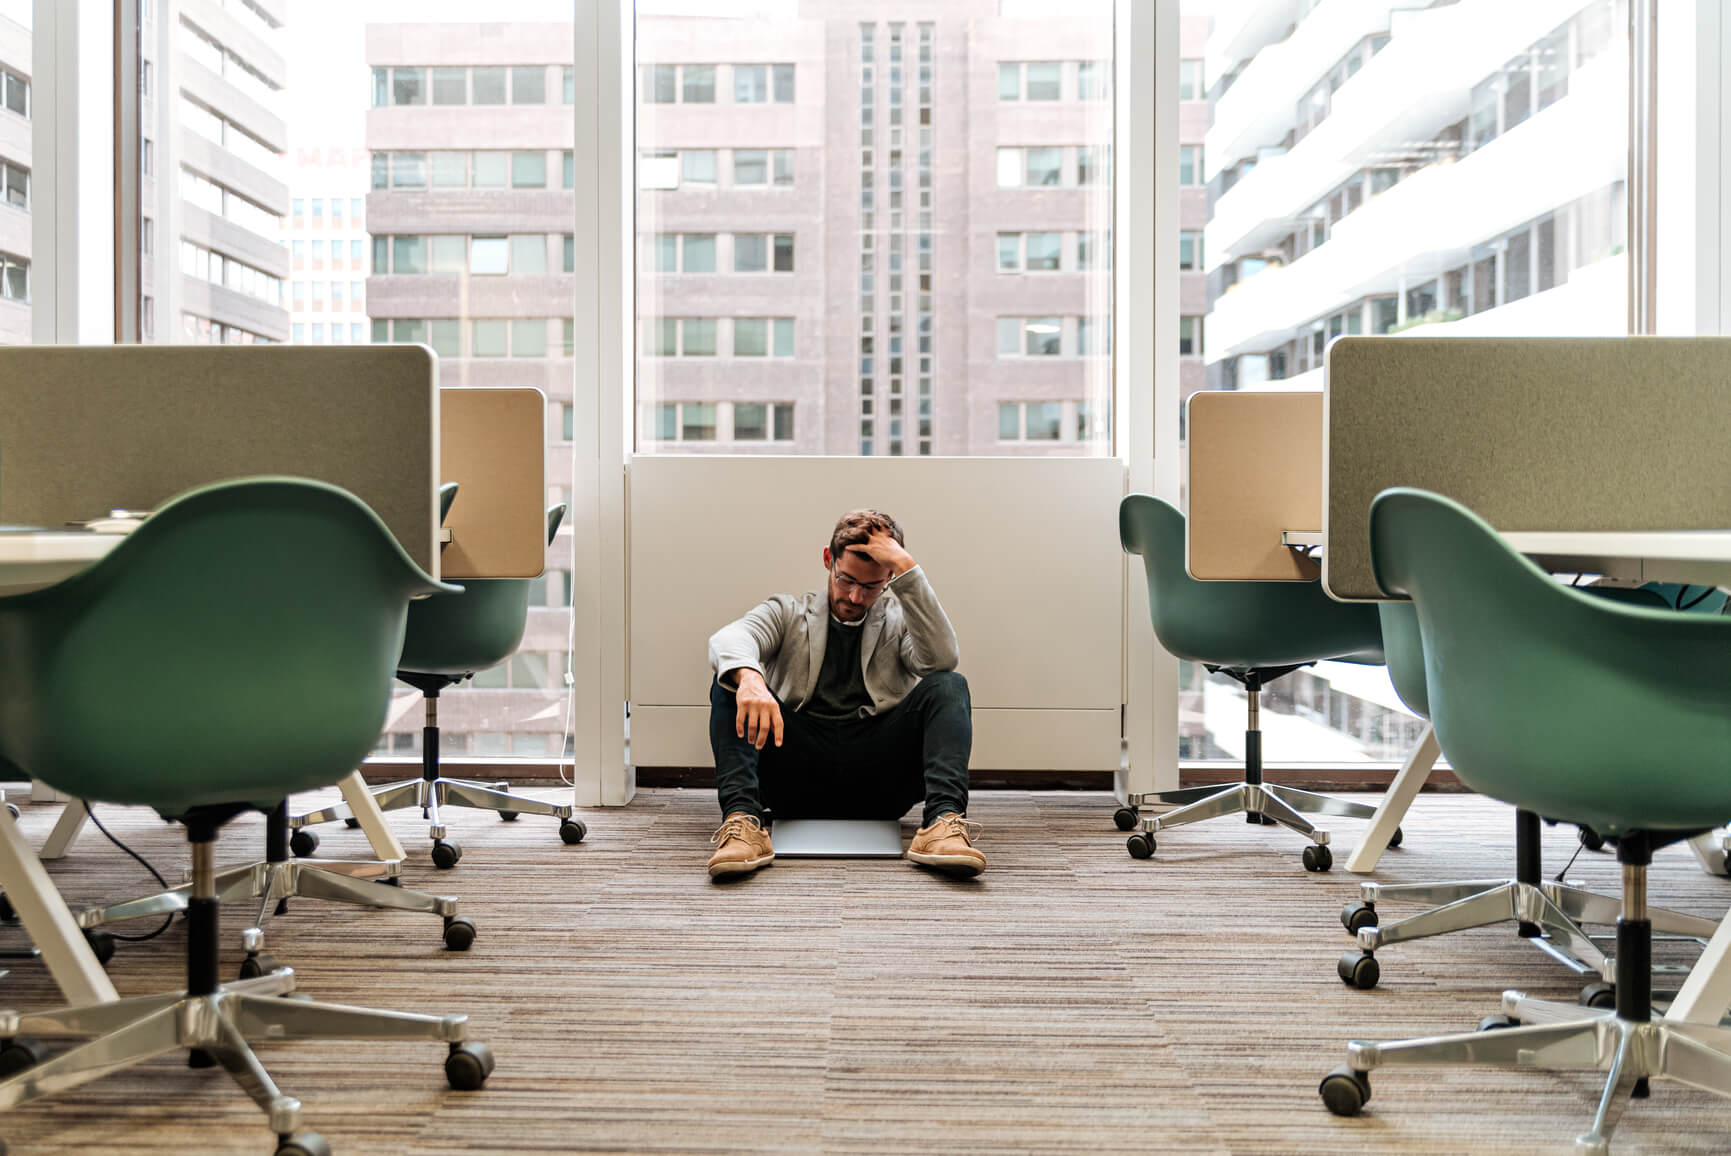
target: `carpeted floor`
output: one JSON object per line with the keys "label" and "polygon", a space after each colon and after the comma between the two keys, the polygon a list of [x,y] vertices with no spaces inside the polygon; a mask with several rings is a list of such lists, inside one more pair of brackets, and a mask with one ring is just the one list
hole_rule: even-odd
{"label": "carpeted floor", "polygon": [[[412,1010],[465,1011],[500,1065],[481,1093],[448,1091],[438,1044],[267,1044],[260,1049],[275,1078],[340,1156],[449,1152],[1511,1153],[1566,1152],[1590,1122],[1599,1082],[1590,1074],[1441,1070],[1380,1073],[1365,1116],[1335,1120],[1315,1095],[1320,1075],[1344,1059],[1345,1040],[1471,1029],[1507,986],[1570,999],[1582,982],[1504,928],[1385,949],[1378,989],[1351,991],[1335,977],[1335,958],[1350,945],[1337,913],[1356,893],[1355,876],[1303,872],[1297,836],[1228,819],[1164,834],[1154,861],[1131,860],[1105,794],[980,792],[973,802],[992,869],[975,882],[948,882],[896,861],[784,861],[746,880],[714,887],[702,870],[715,820],[713,792],[655,790],[621,811],[591,811],[586,842],[564,847],[550,822],[458,812],[450,823],[466,854],[455,871],[435,871],[414,815],[393,817],[410,853],[405,884],[458,896],[480,931],[472,952],[445,953],[437,918],[301,902],[269,926],[269,946],[316,998]],[[270,1153],[274,1138],[228,1076],[168,1057],[0,1116],[12,1153],[92,1152]],[[1512,864],[1512,811],[1476,797],[1422,796],[1377,879],[1413,881],[1506,874]],[[1731,1130],[1731,1102],[1664,1084],[1624,1115],[1618,1152],[1719,1152]],[[92,830],[51,871],[75,907],[146,890],[141,870]],[[123,944],[108,970],[123,995],[180,987],[185,935],[179,925],[149,943]],[[1654,864],[1653,901],[1717,918],[1731,901],[1731,881],[1705,876],[1684,849],[1671,848]],[[143,812],[101,808],[110,827],[175,878],[186,860],[180,831]],[[0,981],[0,1003],[28,1009],[59,1001],[42,967],[25,962]],[[218,862],[248,859],[262,845],[261,821],[249,818],[225,831]],[[1569,875],[1612,892],[1619,876],[1611,856],[1583,854]],[[361,833],[325,826],[321,855],[364,855]],[[1548,830],[1547,870],[1555,874],[1576,845],[1569,829]],[[225,912],[225,974],[238,963],[242,911]],[[26,807],[22,827],[39,842],[55,809]],[[1338,865],[1362,825],[1334,820]]]}

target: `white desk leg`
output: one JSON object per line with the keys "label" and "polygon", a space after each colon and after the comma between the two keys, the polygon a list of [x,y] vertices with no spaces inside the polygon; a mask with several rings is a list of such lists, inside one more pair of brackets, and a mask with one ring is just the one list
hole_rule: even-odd
{"label": "white desk leg", "polygon": [[1704,871],[1710,874],[1722,876],[1729,874],[1727,862],[1726,839],[1724,832],[1718,830],[1703,833],[1689,840],[1689,845]]}
{"label": "white desk leg", "polygon": [[22,837],[9,813],[0,806],[0,885],[68,1002],[79,1006],[116,1000],[119,996],[89,947],[73,917],[39,860]]}
{"label": "white desk leg", "polygon": [[51,860],[63,857],[73,841],[88,822],[89,813],[81,799],[72,799],[66,803],[38,856],[42,860]]}
{"label": "white desk leg", "polygon": [[1369,827],[1346,863],[1347,871],[1363,874],[1372,872],[1416,795],[1428,777],[1441,751],[1432,727],[1427,724],[1416,747],[1390,785]]}
{"label": "white desk leg", "polygon": [[368,839],[376,857],[383,861],[406,859],[405,851],[386,823],[384,816],[367,787],[361,772],[357,770],[339,783],[344,798]]}
{"label": "white desk leg", "polygon": [[1731,916],[1722,921],[1667,1011],[1665,1019],[1713,1025],[1718,1024],[1731,1006]]}

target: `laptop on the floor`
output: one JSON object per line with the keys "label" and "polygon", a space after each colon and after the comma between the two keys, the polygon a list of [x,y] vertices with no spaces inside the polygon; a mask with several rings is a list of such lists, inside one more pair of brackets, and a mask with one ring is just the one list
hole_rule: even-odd
{"label": "laptop on the floor", "polygon": [[900,858],[904,851],[899,821],[795,819],[784,819],[773,822],[771,834],[775,854],[779,858]]}

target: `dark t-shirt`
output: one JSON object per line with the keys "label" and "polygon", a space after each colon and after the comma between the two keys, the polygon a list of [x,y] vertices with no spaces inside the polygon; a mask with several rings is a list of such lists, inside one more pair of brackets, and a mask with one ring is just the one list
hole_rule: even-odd
{"label": "dark t-shirt", "polygon": [[863,626],[852,626],[839,623],[831,616],[823,663],[816,685],[803,713],[822,720],[859,718],[872,701],[866,688],[861,657]]}

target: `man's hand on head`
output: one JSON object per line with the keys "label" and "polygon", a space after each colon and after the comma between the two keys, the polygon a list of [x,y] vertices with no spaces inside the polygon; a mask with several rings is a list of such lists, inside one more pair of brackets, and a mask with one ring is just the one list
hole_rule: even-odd
{"label": "man's hand on head", "polygon": [[890,568],[892,580],[918,565],[908,552],[887,531],[880,529],[872,532],[866,543],[847,547],[848,551],[860,554],[879,564]]}

